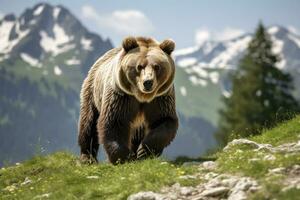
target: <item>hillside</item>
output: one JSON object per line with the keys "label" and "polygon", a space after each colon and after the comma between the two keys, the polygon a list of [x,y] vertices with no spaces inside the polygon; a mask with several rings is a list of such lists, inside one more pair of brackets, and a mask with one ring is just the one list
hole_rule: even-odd
{"label": "hillside", "polygon": [[262,135],[246,139],[235,140],[230,143],[220,152],[212,156],[217,161],[174,163],[159,159],[151,159],[139,162],[115,166],[105,163],[90,166],[78,164],[76,156],[66,153],[57,153],[45,157],[39,156],[31,160],[9,167],[1,168],[0,173],[0,195],[2,199],[57,199],[63,197],[67,199],[126,199],[129,195],[131,200],[144,199],[244,199],[298,199],[300,192],[300,115],[294,119],[271,130],[266,130]]}

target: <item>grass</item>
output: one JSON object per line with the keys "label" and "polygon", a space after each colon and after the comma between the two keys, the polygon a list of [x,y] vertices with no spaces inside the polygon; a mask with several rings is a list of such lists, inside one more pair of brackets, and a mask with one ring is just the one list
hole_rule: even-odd
{"label": "grass", "polygon": [[[7,168],[0,170],[0,195],[1,199],[30,199],[37,198],[49,194],[49,199],[59,199],[63,197],[66,199],[126,199],[128,195],[143,190],[149,190],[156,191],[160,190],[162,186],[171,185],[178,181],[183,185],[193,185],[197,184],[202,180],[192,180],[178,178],[183,175],[195,173],[196,167],[180,167],[159,159],[151,159],[143,161],[114,166],[107,163],[102,163],[98,165],[81,165],[77,164],[76,158],[70,154],[66,153],[57,153],[52,155],[44,157],[37,157],[18,166]],[[33,181],[30,184],[22,185],[26,179],[26,177]]]}
{"label": "grass", "polygon": [[271,144],[276,146],[285,143],[296,141],[300,139],[300,116],[298,116],[291,120],[283,123],[276,127],[270,130],[265,130],[261,135],[252,137],[250,139],[259,143],[266,143]]}
{"label": "grass", "polygon": [[[79,165],[76,157],[68,153],[59,152],[48,156],[38,156],[17,166],[7,167],[0,170],[0,199],[38,199],[45,197],[52,199],[96,199],[126,199],[130,194],[142,191],[159,191],[164,186],[169,186],[179,181],[180,185],[190,186],[197,185],[205,180],[199,179],[182,179],[181,176],[194,174],[198,171],[197,166],[181,166],[182,163],[188,161],[199,161],[216,160],[218,167],[214,172],[235,174],[255,178],[262,189],[252,195],[248,198],[257,200],[262,199],[297,199],[300,195],[300,189],[293,188],[283,191],[282,181],[289,175],[285,174],[273,175],[268,174],[269,170],[280,167],[288,168],[296,164],[300,164],[300,153],[287,154],[279,153],[272,153],[266,150],[259,151],[255,151],[250,147],[246,145],[236,145],[231,147],[226,151],[221,151],[206,158],[189,159],[185,157],[179,158],[173,162],[168,162],[164,160],[156,158],[143,161],[114,166],[105,162],[97,165]],[[300,115],[289,122],[284,123],[273,129],[264,131],[262,135],[249,138],[254,141],[261,143],[268,143],[276,146],[285,143],[294,142],[300,140]],[[267,160],[263,158],[271,154],[274,156],[275,160]],[[24,184],[27,180],[31,180],[29,184]]]}
{"label": "grass", "polygon": [[[230,173],[253,177],[262,185],[262,190],[251,197],[251,199],[297,199],[300,195],[300,189],[293,188],[282,192],[282,181],[286,178],[287,174],[281,176],[268,174],[269,170],[272,169],[282,167],[287,168],[300,163],[300,151],[292,154],[280,153],[272,153],[266,150],[255,151],[250,146],[244,145],[235,145],[228,149],[229,150],[217,153],[217,161],[219,165],[218,172],[223,173]],[[260,143],[266,143],[275,146],[300,140],[300,116],[297,117],[270,130],[265,130],[261,135],[248,138],[251,140]],[[270,154],[274,156],[274,160],[263,159]]]}
{"label": "grass", "polygon": [[[263,159],[263,158],[271,153],[267,151],[262,151],[258,152],[254,151],[251,147],[243,145],[235,145],[227,151],[222,151],[217,153],[218,161],[220,165],[220,170],[223,171],[238,172],[243,173],[248,176],[256,177],[260,177],[264,175],[270,168],[283,167],[287,167],[297,163],[300,164],[300,153],[292,154],[288,156],[282,153],[277,153],[273,154],[276,159],[272,161]],[[300,116],[297,117],[274,128],[273,129],[264,131],[261,135],[249,138],[249,139],[259,143],[266,143],[275,146],[285,143],[294,142],[300,139]]]}

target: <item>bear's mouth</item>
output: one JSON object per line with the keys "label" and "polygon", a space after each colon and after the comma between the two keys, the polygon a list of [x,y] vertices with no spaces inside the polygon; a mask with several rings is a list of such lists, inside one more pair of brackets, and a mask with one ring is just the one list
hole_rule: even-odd
{"label": "bear's mouth", "polygon": [[143,94],[148,94],[148,95],[152,93],[154,93],[155,89],[156,89],[156,85],[155,81],[151,80],[147,80],[139,84],[138,85],[139,91]]}

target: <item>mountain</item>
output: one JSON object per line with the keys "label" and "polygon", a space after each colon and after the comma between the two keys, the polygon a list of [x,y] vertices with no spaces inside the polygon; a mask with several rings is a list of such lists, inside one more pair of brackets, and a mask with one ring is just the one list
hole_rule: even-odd
{"label": "mountain", "polygon": [[[53,6],[46,3],[41,3],[26,10],[18,17],[12,14],[6,15],[0,21],[0,139],[0,166],[7,163],[18,162],[37,154],[45,154],[59,150],[65,150],[79,153],[77,142],[77,124],[79,113],[79,93],[82,82],[92,64],[105,52],[113,47],[109,39],[104,39],[99,35],[89,32],[68,9],[62,6]],[[206,120],[197,116],[189,116],[179,113],[180,119],[180,127],[178,135],[173,143],[165,152],[165,156],[174,157],[181,155],[197,156],[215,145],[214,137],[210,134],[216,129]],[[102,149],[100,157],[104,158]]]}
{"label": "mountain", "polygon": [[44,3],[37,5],[30,9],[26,9],[17,19],[13,14],[7,15],[0,21],[0,57],[1,65],[7,64],[17,66],[22,65],[23,70],[19,75],[28,76],[32,76],[27,73],[33,73],[40,74],[34,79],[36,80],[42,77],[49,79],[59,79],[73,89],[78,90],[78,85],[73,83],[78,83],[78,79],[82,79],[82,74],[86,74],[89,69],[91,64],[101,55],[112,47],[111,41],[103,39],[99,36],[88,31],[68,10],[61,6],[53,6]]}
{"label": "mountain", "polygon": [[[218,114],[217,110],[222,107],[221,97],[230,95],[230,85],[229,76],[237,67],[239,59],[243,56],[252,37],[251,32],[238,37],[224,41],[207,41],[200,45],[184,49],[177,50],[174,54],[177,67],[177,99],[179,106],[181,112],[188,116],[201,116],[216,126],[218,119]],[[278,55],[281,60],[277,64],[278,68],[292,75],[294,79],[294,83],[296,87],[295,92],[295,97],[300,98],[300,36],[293,31],[280,26],[270,26],[268,30],[274,45],[272,51]]]}
{"label": "mountain", "polygon": [[58,150],[78,151],[76,138],[77,132],[77,124],[79,105],[79,92],[82,81],[90,67],[98,57],[113,47],[109,39],[103,39],[99,35],[89,32],[64,6],[52,6],[46,3],[42,3],[24,11],[19,17],[9,14],[0,20],[0,117],[0,165],[22,160],[36,154],[47,153]]}

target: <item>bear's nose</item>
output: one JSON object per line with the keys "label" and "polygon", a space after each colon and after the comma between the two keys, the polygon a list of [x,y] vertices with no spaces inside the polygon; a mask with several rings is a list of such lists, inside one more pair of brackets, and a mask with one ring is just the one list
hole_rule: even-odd
{"label": "bear's nose", "polygon": [[146,82],[145,80],[143,84],[145,89],[147,91],[151,90],[153,84],[153,80],[146,80]]}

